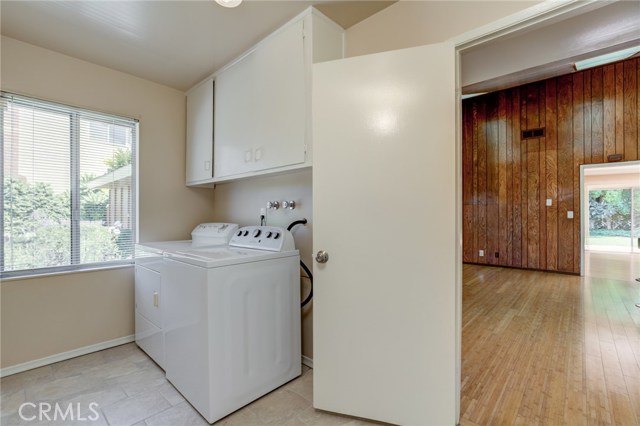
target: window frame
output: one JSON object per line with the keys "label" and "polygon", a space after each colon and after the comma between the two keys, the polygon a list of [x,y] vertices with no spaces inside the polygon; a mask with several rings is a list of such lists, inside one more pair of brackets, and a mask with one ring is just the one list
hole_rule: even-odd
{"label": "window frame", "polygon": [[[133,265],[135,261],[135,247],[138,237],[138,164],[139,120],[117,115],[35,98],[0,90],[0,97],[6,102],[28,105],[29,107],[69,114],[70,120],[70,153],[71,159],[69,168],[70,176],[70,264],[65,265],[5,271],[4,228],[4,196],[5,182],[4,164],[5,160],[4,139],[4,108],[0,107],[0,162],[3,169],[3,175],[0,181],[0,233],[3,237],[3,245],[0,251],[0,280],[35,277],[77,272],[120,268]],[[80,233],[81,213],[80,185],[81,179],[80,148],[80,123],[82,119],[115,123],[121,123],[132,128],[133,133],[131,144],[131,181],[130,210],[132,238],[132,257],[128,259],[110,260],[106,261],[81,263],[80,254]]]}

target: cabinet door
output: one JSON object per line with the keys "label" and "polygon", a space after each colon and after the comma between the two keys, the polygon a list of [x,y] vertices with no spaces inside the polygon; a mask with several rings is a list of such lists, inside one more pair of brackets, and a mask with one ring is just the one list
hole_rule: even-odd
{"label": "cabinet door", "polygon": [[187,184],[200,182],[212,179],[213,175],[213,116],[214,94],[214,84],[213,80],[207,80],[188,94],[187,99],[187,136],[186,159],[186,180]]}
{"label": "cabinet door", "polygon": [[307,110],[305,88],[305,65],[303,23],[299,21],[275,34],[242,59],[216,76],[214,168],[216,177],[221,177],[303,163],[305,159],[305,134]]}

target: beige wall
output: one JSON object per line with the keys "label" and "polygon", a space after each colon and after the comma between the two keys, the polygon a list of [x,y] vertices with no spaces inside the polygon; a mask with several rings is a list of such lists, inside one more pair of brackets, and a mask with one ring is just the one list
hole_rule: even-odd
{"label": "beige wall", "polygon": [[[179,91],[126,74],[79,60],[2,36],[1,61],[2,90],[140,119],[139,162],[139,231],[140,241],[188,238],[190,230],[198,223],[212,219],[213,195],[211,190],[185,188],[185,94]],[[2,343],[0,366],[6,367],[134,333],[133,306],[133,272],[130,268],[125,270],[112,270],[24,280],[6,281],[1,283],[2,307],[1,319]]]}
{"label": "beige wall", "polygon": [[128,267],[119,269],[56,275],[45,278],[12,280],[2,283],[1,316],[2,368],[133,334],[134,310],[133,268]]}
{"label": "beige wall", "polygon": [[[172,89],[105,68],[3,37],[2,42],[2,89],[28,95],[133,117],[140,119],[140,241],[187,238],[193,225],[206,220],[231,221],[243,224],[256,223],[260,208],[270,199],[293,199],[300,202],[299,208],[291,212],[278,211],[269,215],[269,224],[286,226],[291,220],[304,216],[311,221],[311,173],[307,171],[288,175],[262,178],[220,185],[214,191],[214,204],[209,190],[187,189],[184,184],[184,95]],[[41,311],[37,302],[41,297],[38,288],[59,289],[58,301],[73,297],[76,289],[70,284],[81,280],[88,285],[82,299],[89,301],[100,291],[109,291],[108,300],[115,300],[127,293],[133,304],[133,273],[123,277],[114,271],[100,272],[2,283],[2,367],[73,349],[105,340],[106,336],[118,337],[133,333],[132,305],[116,306],[93,305],[96,315],[83,318],[84,324],[73,326],[81,310],[57,309]],[[389,7],[347,30],[346,35],[347,57],[415,46],[443,40],[530,6],[536,2],[504,1],[482,2],[476,1],[444,2],[422,1],[403,1]],[[294,231],[296,243],[306,263],[311,266],[311,224],[305,228],[297,227]],[[311,307],[303,311],[303,354],[313,357]],[[29,330],[20,325],[23,315],[31,315],[39,327]],[[23,329],[36,333],[31,337],[16,341],[4,337],[21,335]],[[119,321],[115,317],[127,319],[128,330],[121,330]],[[51,335],[56,335],[56,345],[47,342]],[[55,325],[67,322],[72,326],[62,329]]]}
{"label": "beige wall", "polygon": [[196,224],[210,217],[206,214],[212,206],[212,192],[205,189],[192,189],[185,187],[185,96],[182,92],[123,73],[63,55],[2,36],[2,78],[1,89],[26,95],[139,119],[140,123],[139,162],[139,205],[140,241],[147,241],[186,238]]}
{"label": "beige wall", "polygon": [[[310,222],[306,225],[299,225],[292,229],[296,245],[301,253],[301,258],[309,268],[313,268],[313,263],[311,258],[313,221],[312,220],[311,169],[278,176],[264,177],[218,185],[215,190],[214,217],[216,221],[227,221],[247,225],[254,225],[259,223],[260,208],[265,206],[268,201],[294,200],[297,207],[293,210],[280,209],[267,211],[267,221],[269,225],[286,227],[295,220],[305,218]],[[313,350],[312,317],[313,301],[302,311],[302,354],[312,358]],[[308,280],[304,279],[302,283],[301,292],[304,299],[309,291]]]}
{"label": "beige wall", "polygon": [[452,37],[527,8],[540,1],[492,1],[473,0],[469,1],[400,1],[346,30],[346,56],[354,56],[410,47],[444,41]]}

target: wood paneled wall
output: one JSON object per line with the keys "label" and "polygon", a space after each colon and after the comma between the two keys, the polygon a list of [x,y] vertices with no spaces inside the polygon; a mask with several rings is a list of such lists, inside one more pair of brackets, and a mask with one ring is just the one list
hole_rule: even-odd
{"label": "wood paneled wall", "polygon": [[[621,154],[624,161],[637,160],[640,149],[640,97],[638,93],[640,78],[640,59],[632,59],[473,98],[463,101],[463,260],[467,262],[576,273],[580,273],[580,164],[605,163],[610,154]],[[521,140],[521,131],[545,127],[545,137]],[[572,220],[566,216],[569,211],[575,212]],[[479,256],[479,250],[484,250],[484,257]],[[545,206],[548,198],[553,205]]]}

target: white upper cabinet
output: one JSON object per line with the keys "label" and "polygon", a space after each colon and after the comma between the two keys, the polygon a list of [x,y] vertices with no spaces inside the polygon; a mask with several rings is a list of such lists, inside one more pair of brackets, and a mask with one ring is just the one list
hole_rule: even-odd
{"label": "white upper cabinet", "polygon": [[214,172],[217,179],[238,174],[296,164],[305,163],[305,120],[307,107],[305,100],[304,21],[299,21],[275,33],[268,41],[216,76],[217,90],[215,100]]}
{"label": "white upper cabinet", "polygon": [[186,157],[186,181],[187,185],[210,182],[213,176],[213,117],[214,95],[214,79],[209,79],[192,89],[187,96],[187,134]]}
{"label": "white upper cabinet", "polygon": [[[259,43],[253,48],[214,74],[213,78],[192,89],[187,96],[187,185],[202,185],[312,166],[311,115],[311,75],[313,63],[341,58],[343,54],[343,29],[314,9],[309,9]],[[211,100],[205,98],[204,94],[210,87],[212,95]],[[212,161],[212,170],[207,170],[205,161]],[[201,118],[210,120],[206,125],[200,123]]]}

